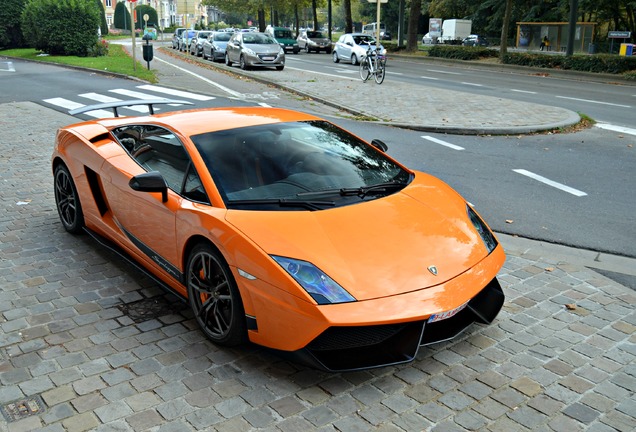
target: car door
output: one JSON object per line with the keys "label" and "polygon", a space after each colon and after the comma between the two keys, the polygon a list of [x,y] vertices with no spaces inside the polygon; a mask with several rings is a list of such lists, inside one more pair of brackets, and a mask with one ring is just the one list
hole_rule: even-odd
{"label": "car door", "polygon": [[235,33],[230,39],[227,44],[226,51],[230,61],[234,62],[238,62],[240,56],[240,52],[241,46],[240,48],[241,33]]}
{"label": "car door", "polygon": [[352,36],[350,35],[345,35],[343,42],[342,47],[340,54],[340,57],[347,60],[351,58],[353,46],[354,46],[354,41]]}
{"label": "car door", "polygon": [[[192,165],[185,149],[176,135],[167,129],[152,125],[135,125],[115,129],[113,133],[127,153],[124,157],[132,158],[142,170],[119,169],[126,164],[113,160],[107,161],[103,171],[109,181],[104,186],[107,199],[118,227],[123,232],[142,259],[153,263],[178,280],[180,276],[179,254],[177,242],[176,217],[184,202],[182,192],[188,171],[192,169]],[[155,193],[133,190],[130,185],[131,177],[144,172],[158,171],[163,177],[168,187],[166,195]]]}

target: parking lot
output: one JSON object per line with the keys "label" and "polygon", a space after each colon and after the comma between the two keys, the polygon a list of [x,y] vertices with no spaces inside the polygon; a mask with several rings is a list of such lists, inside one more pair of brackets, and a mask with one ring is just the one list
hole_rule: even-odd
{"label": "parking lot", "polygon": [[504,308],[492,326],[475,326],[456,340],[420,350],[417,360],[409,364],[350,373],[328,374],[289,361],[253,344],[234,349],[219,348],[206,340],[186,307],[116,255],[104,250],[89,237],[68,235],[59,223],[53,196],[50,156],[56,127],[72,122],[72,118],[29,102],[0,104],[0,384],[0,430],[15,431],[122,431],[257,430],[280,431],[424,431],[482,430],[493,431],[554,430],[631,431],[636,429],[636,292],[589,268],[553,256],[529,252],[512,239],[502,239],[509,258],[499,278],[507,296]]}

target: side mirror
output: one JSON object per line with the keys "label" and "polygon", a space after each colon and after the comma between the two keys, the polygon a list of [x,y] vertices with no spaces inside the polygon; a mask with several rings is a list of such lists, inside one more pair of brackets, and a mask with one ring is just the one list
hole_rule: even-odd
{"label": "side mirror", "polygon": [[162,175],[156,171],[152,171],[146,173],[140,174],[131,178],[129,185],[133,190],[143,192],[160,192],[162,195],[162,202],[167,202],[167,185]]}
{"label": "side mirror", "polygon": [[378,149],[383,152],[385,152],[388,150],[388,146],[382,141],[378,139],[373,139],[371,142],[372,145]]}

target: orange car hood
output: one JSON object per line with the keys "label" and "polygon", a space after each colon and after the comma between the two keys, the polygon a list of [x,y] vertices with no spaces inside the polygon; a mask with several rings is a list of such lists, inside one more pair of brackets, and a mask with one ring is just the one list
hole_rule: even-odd
{"label": "orange car hood", "polygon": [[[402,192],[368,202],[320,211],[228,211],[227,220],[268,253],[308,261],[317,266],[359,300],[378,298],[412,291],[440,284],[460,274],[473,266],[487,255],[487,250],[468,218],[464,201],[449,188],[426,187],[421,185],[407,188]],[[428,270],[429,265],[437,267],[437,276]]]}

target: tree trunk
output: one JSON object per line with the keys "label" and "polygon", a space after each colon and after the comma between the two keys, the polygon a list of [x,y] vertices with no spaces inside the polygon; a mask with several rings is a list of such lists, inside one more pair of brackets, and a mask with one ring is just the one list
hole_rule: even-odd
{"label": "tree trunk", "polygon": [[353,26],[351,8],[351,0],[344,0],[343,3],[344,10],[345,14],[345,33],[352,33],[353,31]]}
{"label": "tree trunk", "polygon": [[317,2],[316,0],[312,0],[312,4],[313,24],[313,29],[318,31],[319,27],[317,12]]}
{"label": "tree trunk", "polygon": [[412,0],[410,6],[408,22],[408,29],[406,51],[413,52],[418,50],[418,28],[419,20],[421,13],[421,0]]}
{"label": "tree trunk", "polygon": [[504,58],[507,53],[507,41],[512,10],[512,0],[506,0],[506,3],[501,35],[500,46],[500,61],[503,62]]}

